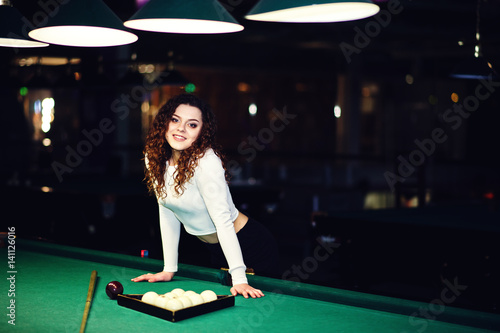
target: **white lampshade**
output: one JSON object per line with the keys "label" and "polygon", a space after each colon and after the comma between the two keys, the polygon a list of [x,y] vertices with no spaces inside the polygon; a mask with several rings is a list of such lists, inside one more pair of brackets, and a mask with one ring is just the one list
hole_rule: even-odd
{"label": "white lampshade", "polygon": [[301,23],[323,23],[349,21],[366,18],[374,15],[378,13],[381,8],[368,0],[261,0],[248,12],[245,18],[250,20],[276,22]]}
{"label": "white lampshade", "polygon": [[8,47],[23,48],[45,47],[50,45],[49,44],[40,42],[32,39],[27,35],[30,30],[26,23],[27,21],[18,10],[10,5],[10,1],[1,0],[0,3],[0,46]]}
{"label": "white lampshade", "polygon": [[168,33],[203,34],[232,33],[243,30],[243,26],[236,21],[218,1],[198,0],[151,0],[146,4],[128,20],[124,23],[127,27],[139,30]]}
{"label": "white lampshade", "polygon": [[32,30],[28,35],[34,39],[52,44],[70,46],[93,47],[115,46],[129,44],[137,41],[138,37],[126,29],[121,21],[102,0],[72,0],[59,6],[57,14],[49,18],[47,24],[43,25]]}

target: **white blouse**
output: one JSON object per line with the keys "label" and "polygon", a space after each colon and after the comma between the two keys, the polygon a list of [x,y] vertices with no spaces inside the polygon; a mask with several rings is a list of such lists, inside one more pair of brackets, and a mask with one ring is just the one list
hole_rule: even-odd
{"label": "white blouse", "polygon": [[158,199],[159,207],[160,226],[164,259],[164,272],[176,272],[178,261],[178,248],[181,223],[189,234],[199,236],[217,233],[219,242],[228,263],[233,285],[247,282],[245,271],[246,269],[241,250],[235,231],[233,223],[236,219],[239,213],[234,204],[225,177],[225,173],[220,159],[212,149],[208,149],[198,163],[192,178],[184,184],[185,190],[180,196],[175,194],[173,176],[178,166],[168,166],[165,175],[166,192],[167,196],[163,199]]}

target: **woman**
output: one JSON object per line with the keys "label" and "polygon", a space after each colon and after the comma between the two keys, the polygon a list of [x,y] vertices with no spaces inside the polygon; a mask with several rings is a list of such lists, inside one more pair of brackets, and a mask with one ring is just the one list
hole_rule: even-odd
{"label": "woman", "polygon": [[254,298],[264,296],[261,290],[255,289],[249,285],[245,274],[246,268],[243,257],[248,260],[258,275],[260,266],[263,271],[277,267],[277,252],[274,240],[268,231],[257,222],[249,218],[237,210],[232,200],[226,180],[225,171],[220,152],[215,142],[216,122],[210,106],[193,95],[183,94],[171,99],[158,111],[145,144],[146,178],[149,190],[157,196],[159,206],[160,226],[164,259],[164,271],[155,274],[147,273],[131,280],[134,281],[170,281],[177,270],[178,248],[181,224],[189,234],[194,235],[207,244],[212,254],[213,261],[218,262],[227,261],[233,284],[231,294]]}

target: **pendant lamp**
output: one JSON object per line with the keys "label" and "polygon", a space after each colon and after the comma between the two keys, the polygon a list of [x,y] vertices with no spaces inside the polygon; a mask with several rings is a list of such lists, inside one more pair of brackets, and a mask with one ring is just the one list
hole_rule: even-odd
{"label": "pendant lamp", "polygon": [[30,30],[27,23],[28,22],[17,9],[11,6],[11,2],[7,0],[0,0],[0,46],[9,47],[25,48],[44,47],[49,46],[49,44],[36,41],[28,37],[28,33]]}
{"label": "pendant lamp", "polygon": [[86,47],[96,47],[115,46],[129,44],[137,41],[138,37],[134,34],[130,32],[124,27],[122,22],[102,0],[71,0],[60,4],[56,13],[48,18],[47,24],[43,24],[30,32],[29,36],[37,40],[53,44],[69,46]]}
{"label": "pendant lamp", "polygon": [[203,34],[232,33],[243,30],[243,26],[238,23],[220,3],[216,0],[152,0],[147,3],[127,21],[123,24],[127,27],[139,30],[168,33]]}
{"label": "pendant lamp", "polygon": [[301,23],[324,23],[349,21],[361,19],[372,16],[378,13],[380,8],[370,0],[261,0],[248,12],[245,18],[250,20],[276,22]]}

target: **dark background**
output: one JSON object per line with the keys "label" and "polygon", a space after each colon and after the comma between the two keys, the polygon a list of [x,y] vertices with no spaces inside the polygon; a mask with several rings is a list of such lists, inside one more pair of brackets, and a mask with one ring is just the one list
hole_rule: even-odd
{"label": "dark background", "polygon": [[[468,288],[452,305],[498,312],[499,217],[498,208],[499,171],[498,150],[500,121],[498,83],[491,85],[491,94],[454,129],[443,117],[453,106],[452,93],[459,95],[458,106],[469,96],[476,96],[480,81],[454,79],[449,76],[460,64],[473,58],[477,18],[479,12],[482,53],[495,69],[499,66],[500,47],[499,30],[500,0],[481,1],[478,13],[476,1],[400,1],[401,13],[388,15],[383,27],[375,17],[351,22],[323,24],[295,24],[252,22],[242,17],[257,1],[220,1],[245,28],[241,33],[214,35],[178,35],[134,31],[140,39],[127,47],[89,48],[55,46],[33,49],[0,48],[2,108],[2,144],[0,150],[4,216],[1,227],[15,226],[19,237],[39,238],[48,241],[138,255],[142,249],[148,249],[151,257],[161,258],[156,201],[146,194],[141,157],[147,121],[137,101],[145,99],[157,106],[184,89],[166,84],[143,95],[143,81],[126,81],[128,71],[136,70],[139,65],[152,64],[161,70],[171,66],[197,87],[195,93],[212,104],[219,121],[219,141],[235,167],[230,187],[237,207],[267,225],[276,237],[281,250],[283,278],[295,277],[305,282],[427,301],[438,298],[447,281],[457,280]],[[113,129],[73,168],[58,178],[53,163],[68,164],[68,147],[75,149],[87,138],[83,132],[98,129],[103,119],[110,119]],[[50,131],[44,135],[52,140],[48,148],[36,137],[32,118],[32,100],[48,94],[55,99],[55,117]],[[415,142],[433,138],[434,129],[441,129],[447,137],[408,174],[402,174],[401,158],[407,161],[420,149]],[[208,266],[202,245],[193,237],[182,235],[181,262]],[[32,57],[80,58],[80,63],[72,66],[21,65],[21,60]],[[41,1],[13,1],[13,5],[31,22],[45,12]],[[104,1],[124,21],[137,10],[133,1]],[[338,249],[324,261],[314,256],[318,246],[334,246]],[[279,124],[277,113],[291,115],[285,126],[277,132],[270,124]],[[62,83],[75,70],[82,76],[78,83]],[[134,102],[118,113],[115,102],[124,102],[124,95]],[[402,177],[391,187],[386,178],[388,173]],[[259,106],[256,117],[247,113],[250,102]],[[342,106],[342,117],[334,118],[334,105]],[[359,50],[345,57],[346,44]],[[18,88],[28,86],[29,94],[22,97]],[[387,13],[387,1],[376,2]],[[370,35],[363,40],[359,30]]]}

